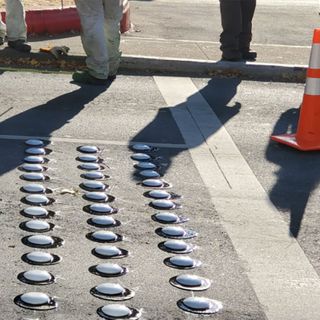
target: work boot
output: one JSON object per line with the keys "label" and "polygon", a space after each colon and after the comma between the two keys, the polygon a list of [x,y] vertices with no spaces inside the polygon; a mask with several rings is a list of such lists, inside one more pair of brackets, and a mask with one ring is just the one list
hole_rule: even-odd
{"label": "work boot", "polygon": [[4,44],[5,40],[3,37],[0,37],[0,46],[2,46]]}
{"label": "work boot", "polygon": [[111,82],[117,77],[115,76],[110,76],[106,79],[100,79],[93,76],[89,73],[90,72],[86,70],[84,71],[77,71],[73,73],[72,78],[74,82],[82,84],[93,85],[103,85],[105,86],[112,83]]}
{"label": "work boot", "polygon": [[31,51],[31,46],[26,43],[25,40],[23,40],[19,39],[19,40],[12,41],[8,41],[8,45],[9,47],[14,49],[20,52],[23,52],[27,53]]}
{"label": "work boot", "polygon": [[257,57],[257,52],[253,51],[246,51],[248,52],[244,52],[243,51],[242,56],[244,60],[255,61]]}

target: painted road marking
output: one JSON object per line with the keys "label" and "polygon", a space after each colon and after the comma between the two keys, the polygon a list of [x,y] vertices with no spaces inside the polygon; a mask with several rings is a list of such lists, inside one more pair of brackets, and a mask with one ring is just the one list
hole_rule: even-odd
{"label": "painted road marking", "polygon": [[211,195],[214,204],[221,219],[221,223],[226,230],[240,258],[244,263],[248,277],[265,313],[269,320],[318,320],[320,311],[320,279],[295,239],[288,235],[288,227],[270,201],[267,195],[230,136],[206,101],[198,91],[190,78],[154,77],[156,83],[167,104],[171,109],[174,118],[190,150],[191,156],[201,176]]}

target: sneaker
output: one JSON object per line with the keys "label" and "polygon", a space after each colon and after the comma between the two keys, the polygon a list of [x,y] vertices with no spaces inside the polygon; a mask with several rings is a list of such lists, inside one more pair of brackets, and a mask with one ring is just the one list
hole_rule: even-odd
{"label": "sneaker", "polygon": [[13,41],[8,41],[8,45],[9,47],[14,49],[20,52],[25,52],[27,53],[31,51],[31,46],[27,44],[24,40],[17,40]]}
{"label": "sneaker", "polygon": [[253,51],[246,51],[248,52],[243,52],[242,55],[244,60],[255,61],[257,57],[257,52]]}
{"label": "sneaker", "polygon": [[115,76],[111,76],[106,79],[100,79],[93,76],[89,73],[90,72],[86,70],[84,71],[77,71],[73,73],[72,78],[74,82],[82,84],[95,85],[104,85],[104,86],[109,84],[117,77]]}
{"label": "sneaker", "polygon": [[0,46],[2,46],[4,44],[5,40],[3,37],[0,37]]}

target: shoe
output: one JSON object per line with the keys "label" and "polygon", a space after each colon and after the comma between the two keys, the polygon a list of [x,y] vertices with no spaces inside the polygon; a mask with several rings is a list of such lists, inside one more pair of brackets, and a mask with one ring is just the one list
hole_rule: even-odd
{"label": "shoe", "polygon": [[4,44],[5,40],[3,37],[0,37],[0,46],[2,46]]}
{"label": "shoe", "polygon": [[74,82],[83,84],[94,85],[103,85],[105,86],[111,83],[116,77],[115,75],[111,76],[110,76],[106,79],[100,79],[93,76],[89,73],[90,72],[86,70],[84,71],[77,71],[73,73],[72,78]]}
{"label": "shoe", "polygon": [[14,49],[20,52],[24,52],[27,53],[31,51],[31,46],[26,43],[25,41],[20,39],[21,40],[9,41],[8,40],[8,45],[9,47]]}
{"label": "shoe", "polygon": [[244,52],[243,51],[242,56],[244,60],[255,61],[257,57],[257,52],[253,51],[247,51],[249,52]]}
{"label": "shoe", "polygon": [[242,59],[242,55],[241,53],[237,51],[235,51],[228,53],[224,52],[222,55],[222,60],[227,61],[235,62],[237,61],[241,61]]}

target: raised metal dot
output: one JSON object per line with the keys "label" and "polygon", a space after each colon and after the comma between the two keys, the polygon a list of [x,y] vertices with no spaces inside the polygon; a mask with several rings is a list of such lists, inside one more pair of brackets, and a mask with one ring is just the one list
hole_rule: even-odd
{"label": "raised metal dot", "polygon": [[22,214],[25,216],[33,218],[45,218],[49,216],[49,211],[44,208],[40,207],[29,207],[22,210],[21,213]]}
{"label": "raised metal dot", "polygon": [[99,160],[99,158],[97,156],[93,155],[82,155],[78,157],[77,158],[78,161],[87,162],[98,162]]}
{"label": "raised metal dot", "polygon": [[33,155],[44,155],[46,154],[46,150],[44,148],[30,147],[32,148],[28,148],[24,151],[28,154]]}
{"label": "raised metal dot", "polygon": [[119,212],[118,211],[118,209],[111,207],[109,204],[105,203],[95,203],[88,206],[86,206],[82,209],[85,211],[92,214],[99,215],[110,214]]}
{"label": "raised metal dot", "polygon": [[169,192],[162,190],[151,190],[146,193],[147,196],[155,199],[169,199],[171,198],[171,194]]}
{"label": "raised metal dot", "polygon": [[52,254],[45,252],[38,251],[34,251],[23,255],[22,258],[23,261],[29,264],[34,265],[51,265],[59,263],[62,260],[60,256],[53,254]]}
{"label": "raised metal dot", "polygon": [[45,232],[49,231],[53,229],[54,225],[45,221],[41,220],[29,220],[31,221],[24,222],[20,224],[20,227],[24,230],[31,232]]}
{"label": "raised metal dot", "polygon": [[46,192],[46,188],[43,185],[39,184],[28,184],[22,187],[22,191],[30,193],[44,193]]}
{"label": "raised metal dot", "polygon": [[85,146],[81,146],[77,148],[78,150],[79,151],[85,153],[96,153],[100,151],[100,149],[98,147],[90,145],[83,145]]}
{"label": "raised metal dot", "polygon": [[32,194],[25,197],[26,204],[27,203],[33,205],[46,205],[50,203],[50,199],[44,195],[36,194]]}
{"label": "raised metal dot", "polygon": [[40,147],[44,145],[43,141],[38,139],[29,139],[25,141],[25,144],[29,146]]}
{"label": "raised metal dot", "polygon": [[91,172],[87,172],[81,175],[81,177],[82,177],[89,180],[102,180],[106,178],[106,176],[100,171],[89,171]]}
{"label": "raised metal dot", "polygon": [[194,246],[185,242],[186,241],[180,240],[167,240],[169,241],[162,242],[159,244],[159,248],[165,251],[173,253],[189,253],[193,251],[194,250]]}
{"label": "raised metal dot", "polygon": [[100,230],[102,231],[97,231],[90,233],[89,233],[87,237],[91,240],[99,242],[108,243],[106,242],[110,243],[120,241],[122,241],[122,236],[119,235],[111,231],[110,231]]}
{"label": "raised metal dot", "polygon": [[87,192],[84,196],[85,199],[90,201],[101,202],[110,202],[114,201],[115,198],[114,197],[103,192]]}
{"label": "raised metal dot", "polygon": [[185,275],[181,275],[174,277],[173,277],[169,280],[170,284],[180,289],[186,290],[197,291],[201,291],[206,290],[210,287],[211,283],[211,281],[210,280],[196,275],[184,274]]}
{"label": "raised metal dot", "polygon": [[29,284],[39,285],[43,285],[50,284],[55,282],[55,279],[53,275],[47,271],[43,270],[32,270],[24,272],[23,272],[18,275],[18,279],[23,282]]}
{"label": "raised metal dot", "polygon": [[48,176],[47,178],[43,173],[27,172],[29,173],[25,173],[20,176],[21,178],[22,179],[28,181],[41,181],[48,180]]}
{"label": "raised metal dot", "polygon": [[30,235],[32,236],[27,236],[23,238],[22,239],[22,243],[28,246],[38,248],[53,248],[57,247],[62,246],[64,242],[61,238],[49,236],[41,235]]}
{"label": "raised metal dot", "polygon": [[135,144],[131,146],[131,149],[135,151],[137,151],[148,152],[152,150],[152,147],[146,144]]}
{"label": "raised metal dot", "polygon": [[150,162],[140,162],[136,164],[133,166],[137,169],[144,170],[149,170],[156,169],[157,167],[154,163]]}
{"label": "raised metal dot", "polygon": [[40,164],[34,164],[26,163],[19,167],[20,170],[28,172],[42,172],[46,170],[47,169]]}
{"label": "raised metal dot", "polygon": [[90,292],[92,295],[105,300],[116,301],[122,301],[127,300],[132,298],[135,294],[134,292],[116,283],[103,283],[91,289]]}
{"label": "raised metal dot", "polygon": [[146,187],[157,188],[170,188],[171,186],[171,185],[163,180],[159,179],[146,179],[141,182],[142,186]]}
{"label": "raised metal dot", "polygon": [[166,227],[163,227],[156,229],[156,233],[161,236],[163,237],[175,239],[189,239],[193,238],[197,236],[197,234],[195,231],[188,229],[187,230],[181,227],[175,226],[170,226]]}
{"label": "raised metal dot", "polygon": [[96,256],[103,259],[120,258],[122,258],[128,256],[128,251],[114,246],[101,246],[92,250],[92,253]]}
{"label": "raised metal dot", "polygon": [[160,176],[160,175],[157,171],[153,170],[143,170],[139,172],[139,175],[143,177],[144,178],[159,178]]}
{"label": "raised metal dot", "polygon": [[91,218],[87,221],[88,223],[88,224],[99,227],[115,227],[120,225],[121,224],[120,221],[117,220],[110,216],[96,216]]}
{"label": "raised metal dot", "polygon": [[98,315],[108,320],[121,319],[135,320],[140,318],[141,316],[141,312],[136,309],[127,307],[125,305],[115,304],[111,304],[101,307],[97,310]]}
{"label": "raised metal dot", "polygon": [[100,164],[96,163],[93,163],[90,162],[86,163],[81,163],[78,167],[83,170],[92,171],[94,171],[104,169],[104,166],[103,168]]}
{"label": "raised metal dot", "polygon": [[14,300],[14,302],[19,306],[23,308],[34,310],[49,310],[57,308],[58,305],[56,301],[51,297],[44,293],[38,292],[30,292],[17,296]]}
{"label": "raised metal dot", "polygon": [[159,212],[161,213],[157,213],[152,216],[152,219],[163,224],[177,224],[187,222],[189,219],[185,217],[176,215],[176,214],[169,212]]}
{"label": "raised metal dot", "polygon": [[219,312],[223,307],[221,302],[203,297],[187,297],[189,298],[180,299],[177,304],[182,310],[193,313],[198,314],[203,314],[205,315],[209,314],[213,314]]}
{"label": "raised metal dot", "polygon": [[192,258],[188,256],[183,256],[179,255],[177,256],[176,256],[168,258],[165,259],[164,262],[167,266],[178,269],[193,269],[200,266],[201,265],[201,261],[193,259]]}
{"label": "raised metal dot", "polygon": [[151,158],[151,156],[147,154],[143,153],[136,153],[131,156],[131,157],[133,160],[140,161],[149,161]]}
{"label": "raised metal dot", "polygon": [[89,268],[89,271],[92,273],[100,276],[109,278],[110,277],[118,277],[123,275],[127,273],[128,271],[129,270],[125,267],[121,266],[117,264],[109,263],[102,263],[104,264],[99,264],[95,266]]}
{"label": "raised metal dot", "polygon": [[83,189],[89,191],[102,191],[106,190],[107,187],[108,186],[103,183],[99,181],[86,181],[82,183],[81,182],[80,187]]}
{"label": "raised metal dot", "polygon": [[46,159],[40,156],[28,156],[24,158],[24,160],[26,163],[30,163],[41,164],[46,162]]}
{"label": "raised metal dot", "polygon": [[164,200],[160,199],[162,200],[152,200],[154,201],[150,202],[150,206],[151,206],[156,209],[165,210],[170,210],[175,209],[181,207],[174,202],[170,200]]}

